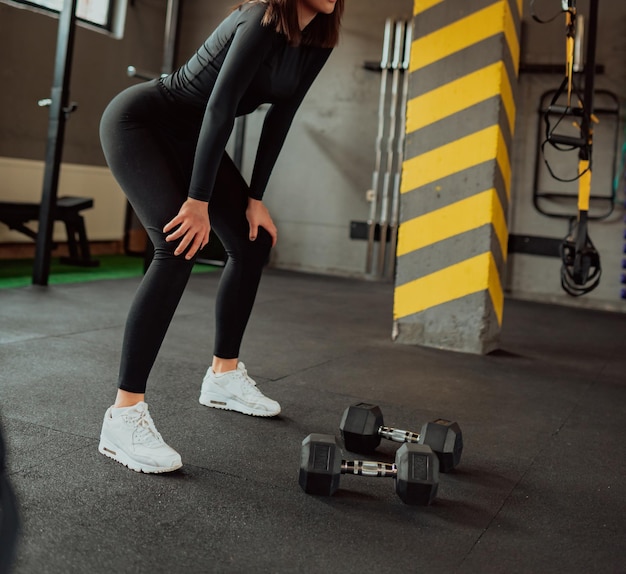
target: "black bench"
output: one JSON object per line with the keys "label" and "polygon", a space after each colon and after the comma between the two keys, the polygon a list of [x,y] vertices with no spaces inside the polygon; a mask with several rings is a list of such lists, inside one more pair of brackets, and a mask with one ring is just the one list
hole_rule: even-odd
{"label": "black bench", "polygon": [[[74,265],[94,267],[99,265],[99,261],[92,259],[83,216],[79,212],[93,207],[93,200],[89,198],[66,196],[57,199],[53,215],[54,221],[62,221],[65,225],[68,241],[69,257],[62,257],[61,262]],[[11,229],[22,233],[36,241],[38,234],[26,225],[29,221],[39,221],[40,204],[36,203],[16,202],[0,202],[0,222],[5,224]]]}

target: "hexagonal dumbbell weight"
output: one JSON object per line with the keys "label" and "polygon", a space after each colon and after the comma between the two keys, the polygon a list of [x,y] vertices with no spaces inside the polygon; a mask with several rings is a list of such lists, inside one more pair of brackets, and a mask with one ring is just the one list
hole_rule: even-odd
{"label": "hexagonal dumbbell weight", "polygon": [[414,432],[396,429],[384,426],[382,411],[377,405],[366,403],[358,403],[350,406],[344,412],[340,424],[340,430],[345,446],[348,451],[367,454],[373,452],[384,438],[395,442],[425,444],[431,447],[439,459],[441,472],[448,472],[454,469],[459,463],[462,455],[463,445],[462,433],[458,423],[443,419],[439,419],[424,424],[419,434]]}
{"label": "hexagonal dumbbell weight", "polygon": [[303,439],[301,451],[301,462],[299,474],[299,483],[303,490],[309,494],[331,496],[338,489],[341,475],[346,474],[374,477],[389,477],[394,479],[396,493],[405,504],[428,506],[436,497],[439,481],[439,462],[437,457],[427,445],[413,444],[405,444],[397,450],[394,464],[373,461],[343,460],[339,443],[333,435],[312,434]]}

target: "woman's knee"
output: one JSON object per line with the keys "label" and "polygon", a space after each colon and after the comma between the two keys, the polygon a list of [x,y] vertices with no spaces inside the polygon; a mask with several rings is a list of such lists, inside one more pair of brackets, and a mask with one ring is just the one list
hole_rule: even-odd
{"label": "woman's knee", "polygon": [[252,241],[247,237],[241,237],[234,241],[223,241],[224,247],[229,257],[235,261],[239,261],[254,262],[263,265],[267,263],[272,246],[272,239],[269,233],[263,228],[259,228],[256,240]]}
{"label": "woman's knee", "polygon": [[175,263],[179,263],[182,265],[193,265],[197,257],[195,255],[191,260],[187,260],[184,253],[177,255],[176,256],[175,251],[178,245],[178,241],[166,241],[167,234],[151,227],[146,227],[148,236],[152,245],[154,260],[171,260]]}
{"label": "woman's knee", "polygon": [[272,246],[272,239],[269,233],[263,228],[259,228],[256,239],[253,241],[248,240],[248,247],[246,256],[259,264],[264,265],[267,263]]}

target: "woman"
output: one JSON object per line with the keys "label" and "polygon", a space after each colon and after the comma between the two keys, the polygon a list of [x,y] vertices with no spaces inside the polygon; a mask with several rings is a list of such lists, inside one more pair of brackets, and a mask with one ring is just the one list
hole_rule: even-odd
{"label": "woman", "polygon": [[[144,400],[147,379],[189,277],[198,250],[207,243],[212,228],[229,254],[217,294],[214,357],[201,386],[200,403],[210,407],[230,409],[251,415],[274,416],[280,412],[280,405],[262,394],[239,360],[239,348],[253,305],[264,264],[277,240],[277,229],[261,198],[298,106],[336,45],[345,0],[253,0],[241,3],[228,15],[188,62],[169,76],[128,88],[113,99],[103,114],[99,133],[107,162],[154,244],[154,258],[139,287],[128,315],[123,344],[116,401],[105,413],[98,451],[136,471],[156,473],[172,471],[182,466],[180,455],[165,443],[154,424]],[[264,103],[272,104],[265,118],[249,187],[225,151],[236,116],[249,113]]]}

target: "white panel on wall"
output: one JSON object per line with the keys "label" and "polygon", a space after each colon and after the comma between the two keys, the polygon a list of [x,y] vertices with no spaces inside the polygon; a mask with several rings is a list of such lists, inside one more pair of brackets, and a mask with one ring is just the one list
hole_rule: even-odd
{"label": "white panel on wall", "polygon": [[[62,164],[59,178],[58,195],[86,197],[94,199],[94,208],[82,212],[85,220],[89,241],[101,241],[121,240],[124,232],[124,218],[127,201],[108,168],[82,165]],[[6,202],[39,202],[41,198],[44,169],[44,162],[4,157],[0,159],[0,197]],[[32,242],[29,238],[20,233],[8,230],[7,226],[0,223],[0,242]],[[66,236],[63,223],[55,222],[54,239],[58,241],[66,241]],[[30,222],[28,227],[37,230],[37,222]]]}

